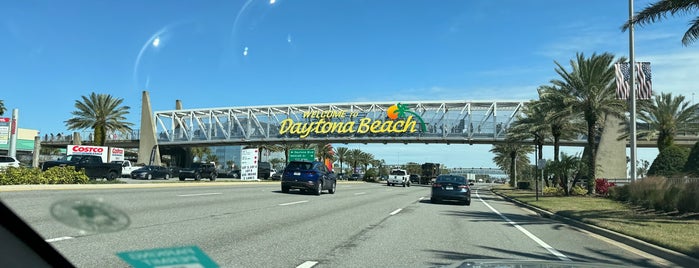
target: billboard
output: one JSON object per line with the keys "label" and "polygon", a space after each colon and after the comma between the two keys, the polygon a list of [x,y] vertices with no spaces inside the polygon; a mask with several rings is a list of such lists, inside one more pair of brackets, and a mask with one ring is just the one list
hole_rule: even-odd
{"label": "billboard", "polygon": [[0,144],[7,144],[9,143],[10,133],[10,125],[11,119],[9,118],[0,117]]}
{"label": "billboard", "polygon": [[102,162],[108,162],[108,157],[109,152],[108,147],[98,146],[71,145],[70,145],[68,145],[66,149],[66,155],[96,155],[102,157]]}
{"label": "billboard", "polygon": [[242,180],[256,180],[258,177],[258,148],[253,148],[251,149],[241,149],[241,164],[240,175]]}
{"label": "billboard", "polygon": [[113,161],[124,161],[125,157],[124,153],[125,153],[124,149],[122,148],[115,148],[113,147],[109,149],[109,156],[108,158],[110,162]]}

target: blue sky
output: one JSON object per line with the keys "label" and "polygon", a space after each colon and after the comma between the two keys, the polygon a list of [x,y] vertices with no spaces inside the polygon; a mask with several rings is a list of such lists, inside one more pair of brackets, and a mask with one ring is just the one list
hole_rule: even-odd
{"label": "blue sky", "polygon": [[[39,130],[43,133],[67,132],[63,122],[69,118],[75,100],[92,92],[111,94],[124,99],[124,103],[133,109],[128,119],[138,127],[141,91],[149,90],[154,110],[173,110],[176,99],[181,99],[186,108],[230,107],[235,106],[370,101],[433,100],[527,100],[536,98],[536,87],[556,78],[554,60],[566,65],[576,52],[612,52],[619,56],[628,56],[628,34],[619,30],[628,15],[627,1],[592,0],[588,1],[447,0],[383,1],[368,0],[338,1],[313,0],[197,1],[128,1],[16,1],[1,4],[0,15],[0,96],[8,109],[20,109],[20,127]],[[652,62],[654,90],[685,95],[689,100],[698,89],[699,53],[694,45],[685,48],[680,41],[691,17],[678,16],[636,30],[636,60]],[[493,167],[489,146],[447,145],[363,145],[348,145],[368,151],[390,163],[441,161],[452,167]],[[653,161],[655,149],[639,149],[639,158]],[[637,11],[651,1],[635,1]]]}

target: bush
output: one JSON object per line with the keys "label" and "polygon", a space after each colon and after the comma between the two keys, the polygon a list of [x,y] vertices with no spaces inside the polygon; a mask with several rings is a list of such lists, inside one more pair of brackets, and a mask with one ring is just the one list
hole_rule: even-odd
{"label": "bush", "polygon": [[531,185],[531,182],[527,181],[518,181],[517,184],[517,189],[530,189]]}
{"label": "bush", "polygon": [[697,142],[692,148],[690,152],[686,163],[683,169],[683,171],[687,173],[695,176],[699,176],[699,142]]}
{"label": "bush", "polygon": [[622,186],[617,186],[609,188],[609,197],[613,199],[618,201],[625,202],[629,200],[629,193],[630,195],[629,185],[624,185]]}
{"label": "bush", "polygon": [[690,152],[686,149],[678,146],[672,145],[664,149],[660,153],[653,162],[648,171],[648,175],[653,175],[670,177],[675,176],[681,175],[687,161]]}
{"label": "bush", "polygon": [[89,179],[83,171],[77,171],[72,167],[53,167],[44,172],[43,172],[38,168],[28,168],[24,167],[16,168],[12,167],[0,172],[0,185],[36,184],[81,184],[88,183]]}
{"label": "bush", "polygon": [[560,187],[547,187],[545,186],[542,191],[542,194],[545,196],[564,196],[565,194],[564,189]]}
{"label": "bush", "polygon": [[609,194],[609,190],[610,188],[615,186],[615,184],[611,182],[608,182],[607,179],[596,179],[595,184],[595,192],[599,195],[606,196]]}
{"label": "bush", "polygon": [[689,182],[684,185],[683,189],[679,195],[677,205],[677,210],[682,213],[699,212],[699,183],[698,179],[693,181]]}
{"label": "bush", "polygon": [[588,191],[587,190],[587,189],[581,186],[576,186],[571,189],[571,195],[578,195],[583,196],[581,195],[586,195]]}

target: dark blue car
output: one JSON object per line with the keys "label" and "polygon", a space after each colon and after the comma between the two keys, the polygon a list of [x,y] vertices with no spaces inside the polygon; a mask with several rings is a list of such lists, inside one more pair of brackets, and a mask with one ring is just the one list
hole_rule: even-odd
{"label": "dark blue car", "polygon": [[471,202],[471,190],[470,188],[473,184],[468,181],[465,177],[454,175],[439,175],[432,185],[431,196],[430,202],[434,203],[438,203],[444,200],[452,200],[464,202],[468,207]]}
{"label": "dark blue car", "polygon": [[336,189],[336,174],[329,170],[327,168],[322,162],[314,161],[291,161],[284,170],[282,176],[281,187],[282,193],[288,193],[290,189],[298,189],[304,192],[311,192],[317,195],[321,194],[323,190],[327,190],[330,194],[334,194]]}

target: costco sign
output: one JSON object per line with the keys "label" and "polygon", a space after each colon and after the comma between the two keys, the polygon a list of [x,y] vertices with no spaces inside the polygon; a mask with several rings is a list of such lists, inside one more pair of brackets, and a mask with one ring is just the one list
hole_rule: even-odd
{"label": "costco sign", "polygon": [[67,155],[94,155],[101,156],[103,162],[108,162],[108,147],[96,146],[71,145],[67,145]]}

